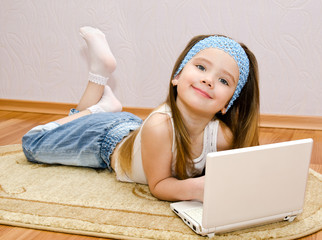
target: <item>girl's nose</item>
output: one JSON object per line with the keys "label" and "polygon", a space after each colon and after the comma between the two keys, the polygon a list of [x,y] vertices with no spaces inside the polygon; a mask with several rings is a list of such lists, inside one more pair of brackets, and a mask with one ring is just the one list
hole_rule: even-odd
{"label": "girl's nose", "polygon": [[205,84],[211,88],[213,87],[213,82],[212,81],[208,79],[205,79],[201,81],[204,85]]}

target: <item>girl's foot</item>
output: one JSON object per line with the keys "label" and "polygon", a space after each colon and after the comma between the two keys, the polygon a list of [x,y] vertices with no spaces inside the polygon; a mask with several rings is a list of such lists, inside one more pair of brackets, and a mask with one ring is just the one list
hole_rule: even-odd
{"label": "girl's foot", "polygon": [[104,93],[102,97],[98,103],[88,108],[92,113],[103,112],[121,112],[122,110],[122,106],[119,100],[117,99],[112,91],[109,86],[105,86]]}
{"label": "girl's foot", "polygon": [[106,40],[104,33],[98,29],[86,26],[81,28],[80,29],[80,34],[86,42],[88,47],[89,57],[90,72],[96,75],[102,76],[103,77],[107,77],[115,70],[116,66],[116,61],[114,57]]}

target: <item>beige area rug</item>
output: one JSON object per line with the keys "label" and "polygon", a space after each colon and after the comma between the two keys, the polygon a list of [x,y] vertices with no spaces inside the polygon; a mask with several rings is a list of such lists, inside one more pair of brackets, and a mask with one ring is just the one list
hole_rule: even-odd
{"label": "beige area rug", "polygon": [[[192,232],[169,208],[169,202],[160,201],[151,196],[147,187],[143,185],[117,182],[114,175],[105,170],[101,171],[86,168],[59,166],[40,165],[27,162],[21,150],[21,145],[0,146],[0,224],[2,224],[93,236],[124,239],[206,239]],[[277,223],[226,234],[217,235],[214,239],[295,239],[319,231],[322,227],[322,176],[310,169],[304,212],[292,223]]]}

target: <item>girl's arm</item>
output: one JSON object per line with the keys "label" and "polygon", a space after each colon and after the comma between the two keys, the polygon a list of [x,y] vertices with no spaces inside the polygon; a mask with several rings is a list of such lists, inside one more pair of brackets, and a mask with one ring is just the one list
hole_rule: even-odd
{"label": "girl's arm", "polygon": [[163,200],[173,201],[186,200],[196,200],[203,201],[204,177],[195,178],[191,178],[184,180],[179,180],[172,176],[171,168],[172,158],[172,139],[173,137],[171,121],[168,115],[156,113],[150,117],[144,125],[142,130],[141,141],[141,147],[143,166],[151,193],[156,197]]}

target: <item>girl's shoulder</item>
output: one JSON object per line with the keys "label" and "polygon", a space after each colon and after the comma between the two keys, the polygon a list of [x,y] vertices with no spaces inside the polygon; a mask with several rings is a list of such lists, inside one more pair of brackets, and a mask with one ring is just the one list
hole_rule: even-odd
{"label": "girl's shoulder", "polygon": [[[141,142],[142,160],[143,164],[147,164],[147,160],[151,159],[160,166],[164,166],[169,167],[171,166],[172,157],[173,141],[172,124],[170,118],[167,114],[159,113],[155,113],[150,116],[142,127],[141,134]],[[151,162],[148,165],[150,166]]]}
{"label": "girl's shoulder", "polygon": [[153,128],[157,127],[156,131],[164,130],[169,128],[171,131],[172,125],[172,115],[170,107],[166,104],[162,104],[153,110],[153,111],[146,119],[143,124],[143,127],[148,128]]}
{"label": "girl's shoulder", "polygon": [[147,117],[142,125],[142,137],[143,141],[153,141],[154,143],[158,142],[163,141],[169,142],[171,147],[171,140],[173,137],[173,124],[172,115],[170,107],[166,104],[164,103],[159,106]]}
{"label": "girl's shoulder", "polygon": [[219,123],[217,139],[217,151],[219,151],[228,150],[232,148],[233,142],[233,135],[231,130],[223,121],[219,120],[218,119]]}
{"label": "girl's shoulder", "polygon": [[171,134],[172,130],[172,126],[171,117],[167,114],[160,112],[156,112],[150,116],[145,122],[143,126],[143,130],[146,132],[153,134],[161,135],[166,134]]}

